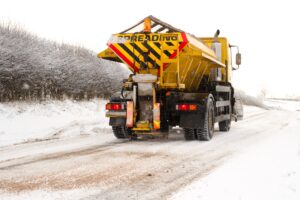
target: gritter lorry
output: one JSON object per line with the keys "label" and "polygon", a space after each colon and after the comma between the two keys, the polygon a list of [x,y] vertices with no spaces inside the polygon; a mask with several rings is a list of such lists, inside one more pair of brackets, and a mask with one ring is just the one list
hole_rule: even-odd
{"label": "gritter lorry", "polygon": [[[237,107],[238,103],[235,97],[231,79],[233,69],[237,69],[241,62],[241,56],[237,46],[231,45],[225,37],[219,37],[219,29],[213,37],[199,38],[172,26],[152,16],[148,16],[135,25],[122,32],[112,35],[107,44],[108,48],[97,55],[100,58],[125,64],[133,73],[124,81],[120,92],[113,94],[106,106],[106,115],[109,119],[109,123],[112,128],[115,137],[136,139],[139,135],[158,135],[167,136],[170,127],[182,127],[185,140],[200,140],[209,141],[213,136],[215,123],[218,123],[220,131],[229,131],[232,121],[242,120],[242,109]],[[232,63],[231,48],[237,48],[236,61],[236,67]]]}

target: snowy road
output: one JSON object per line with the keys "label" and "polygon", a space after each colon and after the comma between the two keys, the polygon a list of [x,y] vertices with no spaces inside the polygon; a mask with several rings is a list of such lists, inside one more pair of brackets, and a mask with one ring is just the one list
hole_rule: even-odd
{"label": "snowy road", "polygon": [[184,141],[183,136],[179,129],[173,129],[168,139],[160,139],[136,141],[120,140],[115,139],[109,129],[102,134],[90,135],[81,134],[75,137],[56,138],[43,141],[30,142],[0,147],[0,199],[125,199],[167,199],[186,186],[209,175],[219,167],[258,142],[273,137],[278,131],[283,132],[291,123],[300,124],[300,112],[283,110],[265,110],[254,107],[247,107],[245,113],[244,120],[238,123],[233,123],[231,131],[227,133],[216,132],[214,138],[209,142],[194,141],[190,142]]}

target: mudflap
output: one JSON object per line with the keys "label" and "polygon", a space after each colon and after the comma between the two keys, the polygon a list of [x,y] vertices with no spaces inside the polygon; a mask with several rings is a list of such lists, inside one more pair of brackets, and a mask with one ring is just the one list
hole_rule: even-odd
{"label": "mudflap", "polygon": [[200,123],[204,120],[205,114],[205,112],[201,112],[203,113],[185,113],[180,114],[180,118],[179,125],[181,127],[197,129],[195,128],[201,128],[202,123]]}
{"label": "mudflap", "polygon": [[126,124],[126,118],[111,117],[110,117],[109,121],[109,125],[112,126],[125,126]]}

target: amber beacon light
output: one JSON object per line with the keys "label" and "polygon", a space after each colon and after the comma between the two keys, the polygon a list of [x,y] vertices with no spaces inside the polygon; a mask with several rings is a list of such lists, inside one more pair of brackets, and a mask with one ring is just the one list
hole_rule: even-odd
{"label": "amber beacon light", "polygon": [[145,20],[144,18],[144,32],[151,32],[151,19],[150,18],[146,18]]}

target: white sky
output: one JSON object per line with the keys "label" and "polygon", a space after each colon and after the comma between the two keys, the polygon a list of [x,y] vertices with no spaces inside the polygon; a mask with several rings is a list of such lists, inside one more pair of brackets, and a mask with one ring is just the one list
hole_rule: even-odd
{"label": "white sky", "polygon": [[221,36],[227,37],[231,44],[239,45],[242,56],[242,65],[239,70],[234,72],[234,86],[243,89],[251,94],[257,94],[262,88],[266,88],[272,95],[279,96],[287,95],[300,96],[300,67],[299,63],[300,43],[299,39],[300,33],[299,23],[300,17],[300,2],[296,0],[290,0],[280,1],[276,0],[264,1],[249,0],[245,1],[239,0],[186,0],[182,1],[172,0],[151,0],[147,1],[137,0],[85,0],[80,1],[46,0],[0,0],[0,21],[17,23],[26,29],[44,38],[83,46],[98,52],[104,49],[105,45],[111,34],[119,32],[133,25],[150,14],[176,27],[198,36],[213,36],[217,28],[221,30]]}

